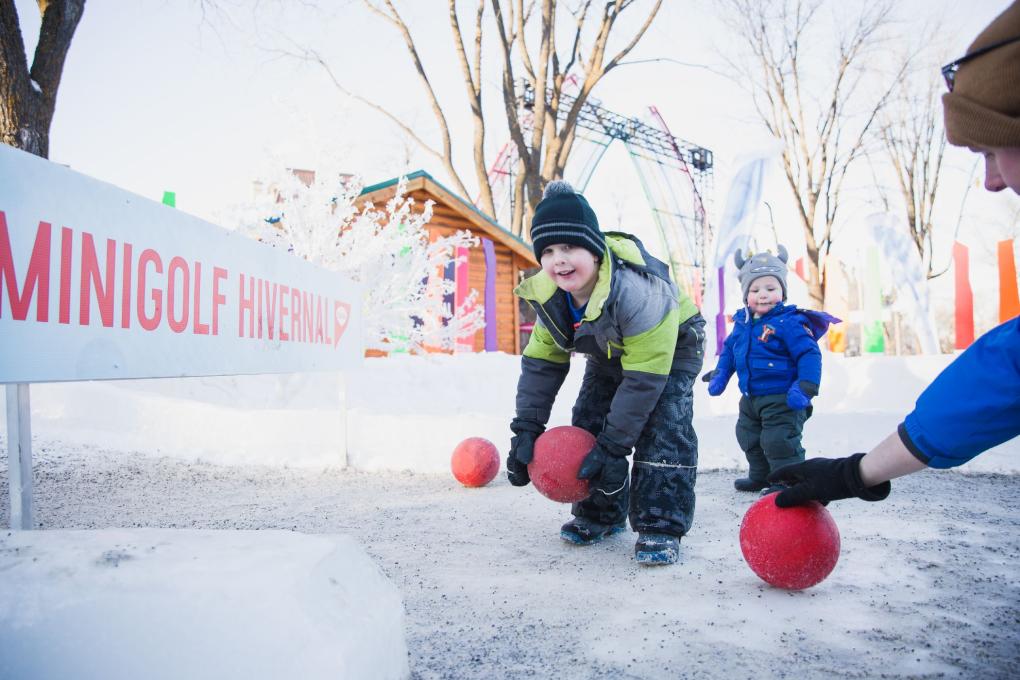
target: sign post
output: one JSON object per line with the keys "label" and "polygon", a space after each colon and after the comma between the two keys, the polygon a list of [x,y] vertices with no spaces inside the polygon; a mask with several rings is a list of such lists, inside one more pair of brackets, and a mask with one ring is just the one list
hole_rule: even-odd
{"label": "sign post", "polygon": [[9,487],[10,495],[10,523],[12,529],[27,530],[33,527],[32,506],[32,469],[29,384],[6,384],[6,396],[8,433]]}

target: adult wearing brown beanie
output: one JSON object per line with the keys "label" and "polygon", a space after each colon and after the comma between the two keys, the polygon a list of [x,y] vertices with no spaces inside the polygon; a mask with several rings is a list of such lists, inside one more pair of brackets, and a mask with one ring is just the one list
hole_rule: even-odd
{"label": "adult wearing brown beanie", "polygon": [[999,191],[1007,187],[1020,194],[1020,0],[1016,0],[978,35],[964,56],[943,68],[950,91],[943,95],[947,139],[952,145],[968,147],[986,156],[986,188],[991,191]]}
{"label": "adult wearing brown beanie", "polygon": [[[882,500],[890,493],[890,480],[927,468],[954,468],[991,448],[1020,435],[1020,316],[987,332],[958,357],[920,394],[914,409],[892,434],[868,452],[837,459],[817,458],[778,469],[767,477],[770,483],[789,486],[775,498],[781,508],[814,500],[825,502],[855,497],[871,501]],[[986,164],[985,188],[992,192],[1008,188],[1020,195],[1020,0],[1015,1],[978,35],[964,56],[941,69],[949,91],[943,98],[947,139],[951,144],[968,147],[984,156]]]}

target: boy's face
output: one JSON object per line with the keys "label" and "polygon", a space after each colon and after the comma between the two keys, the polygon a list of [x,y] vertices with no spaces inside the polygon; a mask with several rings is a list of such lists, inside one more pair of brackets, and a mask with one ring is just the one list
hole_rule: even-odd
{"label": "boy's face", "polygon": [[1012,189],[1015,193],[1020,194],[1020,147],[1012,148],[973,148],[972,150],[983,155],[985,159],[985,187],[988,191],[997,192],[1007,188]]}
{"label": "boy's face", "polygon": [[772,310],[782,299],[782,288],[779,279],[770,275],[755,279],[748,288],[747,303],[754,315],[760,316]]}
{"label": "boy's face", "polygon": [[554,244],[545,248],[542,252],[540,261],[543,269],[559,288],[571,294],[575,300],[582,304],[586,303],[597,281],[598,261],[592,252],[582,247],[569,244]]}

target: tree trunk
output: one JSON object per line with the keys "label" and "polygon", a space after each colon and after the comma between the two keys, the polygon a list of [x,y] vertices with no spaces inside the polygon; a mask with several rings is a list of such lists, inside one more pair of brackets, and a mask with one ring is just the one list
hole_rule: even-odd
{"label": "tree trunk", "polygon": [[39,3],[42,16],[40,35],[31,69],[28,67],[19,19],[12,0],[0,0],[0,141],[47,159],[49,150],[49,133],[55,109],[56,97],[67,52],[84,8],[84,0],[57,0]]}
{"label": "tree trunk", "polygon": [[0,97],[0,142],[44,158],[48,158],[49,144],[49,129],[54,111],[54,107],[38,101],[40,96],[12,96],[5,92]]}

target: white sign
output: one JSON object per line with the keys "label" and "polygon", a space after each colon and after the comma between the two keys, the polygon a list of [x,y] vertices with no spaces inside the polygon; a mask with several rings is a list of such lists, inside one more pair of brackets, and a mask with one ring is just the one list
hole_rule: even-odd
{"label": "white sign", "polygon": [[343,277],[251,239],[5,145],[0,145],[0,383],[164,377],[337,370],[361,361],[363,353],[359,287]]}

